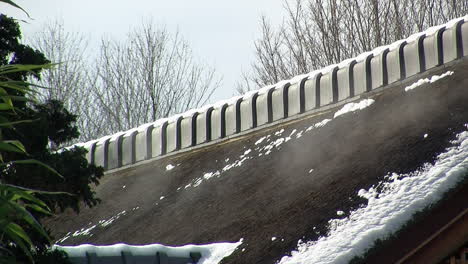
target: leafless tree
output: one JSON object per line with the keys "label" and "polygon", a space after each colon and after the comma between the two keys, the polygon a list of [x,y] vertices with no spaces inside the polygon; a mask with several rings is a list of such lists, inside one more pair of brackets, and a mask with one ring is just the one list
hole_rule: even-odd
{"label": "leafless tree", "polygon": [[124,130],[205,104],[220,83],[220,79],[213,68],[197,61],[186,41],[177,33],[172,35],[164,28],[157,28],[151,23],[144,24],[130,33],[125,41],[102,39],[100,47],[100,51],[96,58],[90,58],[86,48],[88,41],[82,34],[67,32],[61,20],[47,23],[30,41],[38,49],[44,53],[49,60],[60,63],[57,67],[44,73],[40,84],[48,88],[39,95],[39,100],[56,99],[61,100],[70,111],[78,115],[78,126],[81,134],[80,141],[86,141]]}
{"label": "leafless tree", "polygon": [[81,105],[75,103],[77,99],[82,97],[82,88],[86,86],[86,63],[84,59],[88,43],[88,39],[82,34],[77,32],[70,32],[66,31],[62,20],[55,20],[44,23],[41,31],[38,32],[30,39],[31,45],[39,50],[51,61],[55,63],[60,63],[56,67],[43,71],[39,84],[49,88],[40,90],[39,99],[44,101],[50,99],[56,99],[64,102],[67,107],[73,110]]}
{"label": "leafless tree", "polygon": [[178,33],[172,35],[164,28],[157,28],[151,23],[144,23],[142,27],[131,32],[125,42],[121,42],[113,40],[103,40],[95,74],[96,83],[93,90],[99,110],[101,120],[105,120],[100,134],[105,134],[138,126],[143,123],[148,122],[193,108],[205,104],[221,81],[216,76],[214,69],[196,61],[186,41],[184,41]]}
{"label": "leafless tree", "polygon": [[262,37],[255,42],[256,58],[252,65],[252,70],[244,75],[237,88],[238,92],[242,93],[248,90],[275,83],[281,80],[335,63],[382,45],[388,44],[431,26],[440,24],[457,17],[467,14],[468,8],[468,0],[323,0],[297,0],[293,3],[285,1],[286,16],[284,22],[276,28],[272,27],[263,16],[261,21]]}
{"label": "leafless tree", "polygon": [[55,19],[47,22],[42,25],[41,30],[35,33],[32,37],[28,39],[32,46],[41,51],[48,59],[54,63],[59,63],[53,68],[44,70],[41,75],[41,80],[36,82],[46,89],[38,89],[39,93],[36,99],[43,102],[52,99],[58,100],[62,101],[67,109],[78,116],[77,125],[81,134],[80,140],[87,140],[96,136],[99,130],[99,122],[96,117],[96,105],[92,99],[93,97],[90,87],[94,85],[93,81],[90,77],[88,69],[93,60],[86,56],[89,54],[87,48],[90,40],[83,34],[79,32],[71,32],[66,30],[64,23],[62,19]]}

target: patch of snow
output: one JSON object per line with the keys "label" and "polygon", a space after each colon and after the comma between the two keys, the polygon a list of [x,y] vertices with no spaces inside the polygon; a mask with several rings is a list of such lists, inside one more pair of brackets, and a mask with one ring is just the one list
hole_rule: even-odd
{"label": "patch of snow", "polygon": [[407,92],[423,85],[424,84],[429,83],[433,83],[441,79],[451,75],[455,72],[452,71],[448,71],[440,75],[434,75],[429,78],[420,79],[414,83],[406,87],[405,88],[405,92]]}
{"label": "patch of snow", "polygon": [[126,212],[124,209],[123,211],[114,216],[113,216],[109,219],[105,220],[101,220],[98,222],[100,226],[105,227],[111,224],[116,220],[120,218],[121,216],[126,214]]}
{"label": "patch of snow", "polygon": [[199,178],[195,180],[192,185],[194,187],[198,187],[203,181],[203,179],[201,178]]}
{"label": "patch of snow", "polygon": [[284,129],[282,129],[280,130],[275,132],[274,135],[279,136],[281,136],[284,131]]}
{"label": "patch of snow", "polygon": [[337,215],[340,216],[344,215],[344,212],[340,210],[338,212],[337,210]]}
{"label": "patch of snow", "polygon": [[243,155],[240,156],[242,157],[248,155],[251,151],[251,149],[249,149],[245,151]]}
{"label": "patch of snow", "polygon": [[123,184],[122,189],[125,189],[126,187],[126,185],[124,185]]}
{"label": "patch of snow", "polygon": [[210,264],[219,263],[224,258],[232,254],[236,248],[242,244],[242,238],[240,241],[233,243],[226,242],[220,243],[215,243],[203,245],[189,245],[174,247],[158,244],[154,244],[135,246],[124,244],[119,244],[104,246],[98,246],[86,244],[77,246],[63,246],[53,245],[53,249],[57,248],[65,251],[69,256],[86,258],[86,252],[94,252],[98,251],[104,255],[112,255],[116,252],[130,251],[137,251],[143,255],[154,255],[154,252],[165,252],[168,256],[188,258],[190,257],[190,252],[200,252],[202,257],[197,263],[204,264]]}
{"label": "patch of snow", "polygon": [[310,169],[308,172],[309,174],[313,172],[314,170],[315,169]]}
{"label": "patch of snow", "polygon": [[164,196],[162,196],[158,199],[162,200],[166,197]]}
{"label": "patch of snow", "polygon": [[373,104],[376,101],[372,99],[364,99],[357,103],[349,103],[345,105],[339,110],[334,114],[334,118],[347,113],[352,112],[366,108]]}
{"label": "patch of snow", "polygon": [[298,138],[302,137],[303,131],[302,129],[301,131],[300,131],[296,134],[296,138]]}
{"label": "patch of snow", "polygon": [[271,241],[275,241],[277,238],[273,236],[271,239]]}
{"label": "patch of snow", "polygon": [[425,133],[423,137],[425,138],[429,137],[428,136],[427,132],[426,135]]}
{"label": "patch of snow", "polygon": [[[386,177],[387,181],[379,183],[384,187],[379,194],[374,187],[367,190],[361,190],[357,193],[368,200],[368,205],[351,212],[348,217],[341,219],[334,219],[329,221],[329,230],[326,236],[321,237],[316,241],[303,242],[299,240],[297,250],[293,251],[291,256],[285,256],[281,259],[280,264],[301,263],[314,263],[318,264],[333,263],[347,263],[355,256],[363,254],[373,243],[376,239],[385,237],[395,232],[412,217],[414,213],[439,200],[445,192],[456,185],[468,171],[468,130],[459,134],[454,142],[455,145],[449,148],[443,153],[439,154],[434,164],[426,164],[419,170],[412,173],[400,175],[394,173]],[[429,188],[432,192],[426,192]]]}
{"label": "patch of snow", "polygon": [[[333,120],[330,119],[326,119],[322,120],[322,121],[315,124],[314,125],[312,128],[318,128],[323,127],[328,123]],[[308,129],[309,131],[310,126]]]}
{"label": "patch of snow", "polygon": [[264,136],[262,137],[255,142],[255,145],[257,145],[263,142],[263,141],[268,137]]}
{"label": "patch of snow", "polygon": [[208,180],[213,177],[219,175],[219,171],[218,173],[208,172],[210,173],[205,173],[203,176],[204,179],[207,180]]}
{"label": "patch of snow", "polygon": [[98,227],[105,227],[111,224],[116,220],[120,218],[121,216],[126,214],[125,210],[113,216],[108,219],[99,220],[97,224],[92,225],[92,221],[87,225],[90,227],[82,228],[73,232],[69,232],[63,237],[57,240],[56,243],[61,243],[65,241],[70,237],[85,236],[91,236],[93,235],[91,231]]}
{"label": "patch of snow", "polygon": [[169,171],[175,168],[175,166],[171,164],[168,164],[166,167],[166,171]]}

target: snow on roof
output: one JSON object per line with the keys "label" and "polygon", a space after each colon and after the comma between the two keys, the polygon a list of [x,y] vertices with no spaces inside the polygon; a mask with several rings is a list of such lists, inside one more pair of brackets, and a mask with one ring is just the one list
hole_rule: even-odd
{"label": "snow on roof", "polygon": [[240,245],[242,244],[242,238],[240,241],[232,243],[228,242],[207,244],[208,245],[187,245],[175,247],[167,246],[159,244],[139,245],[141,246],[122,244],[122,243],[113,245],[101,246],[86,244],[75,246],[61,246],[55,245],[52,247],[66,251],[70,258],[78,259],[79,258],[86,259],[88,253],[95,253],[100,257],[111,256],[122,257],[122,252],[127,252],[132,253],[127,258],[143,256],[154,257],[156,252],[164,252],[168,257],[185,258],[190,259],[190,253],[200,253],[201,257],[197,263],[202,264],[208,264],[217,263],[227,256],[231,255],[234,250]]}
{"label": "snow on roof", "polygon": [[438,201],[442,195],[457,184],[463,177],[468,172],[468,124],[465,124],[467,130],[457,135],[457,140],[452,142],[454,145],[438,156],[435,164],[426,164],[419,170],[409,174],[389,174],[386,181],[379,183],[383,185],[383,190],[379,193],[374,186],[367,190],[360,190],[358,195],[368,200],[368,205],[351,212],[349,216],[343,219],[334,219],[329,221],[330,229],[327,236],[321,237],[316,241],[304,242],[300,240],[296,251],[291,252],[292,256],[286,256],[281,259],[280,264],[309,263],[323,264],[328,263],[347,263],[355,256],[362,255],[377,239],[387,237],[399,229],[405,223],[412,218],[413,214]]}
{"label": "snow on roof", "polygon": [[[291,257],[284,256],[280,263],[347,263],[353,256],[361,254],[372,245],[375,240],[384,238],[400,228],[402,224],[408,221],[415,212],[438,200],[445,191],[456,184],[468,169],[468,124],[465,124],[466,131],[459,134],[451,147],[438,156],[433,165],[427,164],[417,171],[407,174],[387,174],[386,180],[376,184],[377,180],[371,181],[379,186],[379,193],[375,187],[359,191],[359,196],[366,198],[368,202],[367,207],[363,207],[349,213],[343,207],[333,208],[339,219],[330,220],[328,234],[314,241],[299,241],[297,250],[291,252]],[[377,97],[373,99],[365,99],[343,105],[340,109],[334,109],[334,114],[331,110],[327,116],[319,116],[293,129],[283,126],[264,133],[253,139],[250,147],[246,146],[237,150],[234,155],[216,157],[221,165],[212,167],[201,167],[188,179],[175,185],[173,189],[180,187],[173,193],[165,192],[157,193],[155,197],[167,201],[177,193],[185,192],[185,189],[202,188],[211,180],[229,176],[236,167],[241,167],[245,168],[260,160],[256,157],[265,156],[286,148],[288,143],[292,143],[309,132],[318,132],[322,127],[336,124],[348,118],[356,117],[355,111],[360,111],[367,107],[381,107],[381,98]],[[95,237],[106,231],[102,228],[118,228],[119,224],[111,224],[121,220],[125,217],[132,217],[123,211],[118,214],[93,223],[86,227],[69,233],[56,243],[60,243],[68,239],[78,241],[82,241],[72,237],[85,235],[91,237],[94,231]],[[162,164],[164,171],[173,175],[177,173],[180,160],[171,160],[171,163]],[[461,75],[462,67],[459,71],[452,68],[455,72],[450,71],[437,75],[430,76],[425,79],[435,81],[456,73]],[[268,240],[279,242],[276,238],[281,238],[283,234],[270,232]],[[320,167],[303,167],[310,175],[315,175]],[[420,94],[427,94],[431,92],[447,88],[447,86],[438,87],[434,85],[433,89],[428,89]],[[402,93],[397,95],[406,98],[413,97],[420,91],[416,90],[411,93]],[[427,131],[421,131],[421,138],[427,138]],[[306,234],[304,230],[298,228],[301,236]],[[290,225],[294,227],[294,223],[280,223],[280,225]],[[417,105],[419,98],[414,101],[408,101]],[[295,243],[300,236],[296,236],[293,241]],[[451,78],[446,78],[445,82],[449,82]],[[398,88],[404,90],[404,84]],[[127,209],[119,206],[118,210]],[[284,251],[276,256],[281,257]],[[384,176],[384,172],[376,176]],[[137,207],[127,211],[137,210]],[[240,238],[236,237],[232,241]]]}
{"label": "snow on roof", "polygon": [[[320,73],[324,75],[336,67],[341,68],[345,67],[353,61],[359,62],[364,60],[371,54],[375,56],[381,53],[386,49],[393,50],[398,47],[401,43],[414,41],[419,37],[423,35],[431,35],[437,32],[439,29],[444,28],[451,27],[460,21],[468,21],[468,15],[453,19],[444,24],[431,27],[422,32],[415,33],[407,38],[395,42],[388,45],[381,46],[376,48],[371,51],[365,52],[353,58],[347,59],[335,64],[330,65],[320,69],[315,70],[309,73],[298,75],[288,80],[283,80],[275,84],[260,88],[257,90],[250,91],[242,95],[236,96],[210,104],[202,106],[198,108],[191,109],[185,112],[168,117],[159,119],[155,121],[143,124],[135,128],[133,128],[128,131],[121,131],[111,135],[105,136],[97,140],[98,144],[102,143],[110,137],[117,136],[124,133],[127,135],[135,130],[142,131],[150,125],[157,126],[161,125],[166,122],[173,122],[182,117],[187,117],[191,116],[195,113],[201,113],[212,107],[215,108],[219,107],[225,104],[234,104],[237,100],[250,98],[252,96],[257,93],[261,94],[265,93],[271,89],[278,89],[289,83],[290,85],[297,83],[306,78],[310,79]],[[77,143],[76,145],[88,147],[96,141],[94,140],[84,143]]]}
{"label": "snow on roof", "polygon": [[448,71],[440,75],[434,75],[430,78],[426,78],[420,79],[414,83],[406,87],[405,86],[405,91],[407,92],[421,86],[422,85],[426,83],[432,83],[437,81],[448,76],[452,75],[455,72],[451,71]]}

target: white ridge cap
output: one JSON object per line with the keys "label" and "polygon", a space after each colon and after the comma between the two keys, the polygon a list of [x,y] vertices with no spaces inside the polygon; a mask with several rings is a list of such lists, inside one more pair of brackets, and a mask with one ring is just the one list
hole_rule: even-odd
{"label": "white ridge cap", "polygon": [[110,141],[114,141],[118,139],[118,138],[126,133],[125,131],[121,131],[116,133],[111,136]]}
{"label": "white ridge cap", "polygon": [[106,135],[108,136],[104,136],[98,139],[97,138],[97,142],[98,146],[100,144],[102,144],[107,140],[111,138],[112,138],[113,135]]}
{"label": "white ridge cap", "polygon": [[325,76],[327,74],[333,69],[337,67],[340,69],[348,66],[353,61],[360,62],[366,59],[370,55],[377,56],[387,49],[391,51],[399,47],[402,42],[411,42],[423,35],[429,36],[434,34],[443,27],[450,28],[457,24],[460,21],[468,21],[468,15],[453,19],[444,24],[433,26],[421,32],[415,33],[404,39],[398,40],[392,43],[375,48],[371,51],[364,52],[352,58],[346,59],[338,63],[314,70],[308,73],[297,75],[288,80],[283,80],[275,84],[262,87],[256,90],[249,91],[242,95],[238,96],[234,96],[230,98],[189,110],[183,113],[177,114],[170,117],[157,119],[153,122],[147,123],[123,132],[119,132],[113,135],[107,136],[84,143],[78,143],[74,145],[80,144],[86,148],[89,148],[96,140],[99,144],[111,137],[113,138],[121,135],[118,133],[124,133],[128,135],[136,130],[140,132],[145,130],[148,126],[152,125],[156,127],[161,125],[165,122],[173,122],[180,117],[188,117],[196,113],[200,113],[204,112],[211,107],[217,108],[225,104],[233,104],[238,100],[242,98],[244,100],[251,98],[256,93],[260,95],[265,93],[273,88],[278,89],[288,83],[292,85],[301,81],[305,78],[310,80],[320,73]]}

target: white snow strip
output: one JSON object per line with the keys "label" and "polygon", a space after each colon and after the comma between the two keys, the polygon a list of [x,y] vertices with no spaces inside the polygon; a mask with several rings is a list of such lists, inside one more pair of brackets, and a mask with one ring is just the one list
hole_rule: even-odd
{"label": "white snow strip", "polygon": [[105,227],[111,224],[116,220],[120,218],[121,216],[126,214],[125,210],[113,216],[108,219],[105,219],[98,221],[98,224],[92,225],[91,221],[86,228],[82,228],[73,232],[69,232],[63,237],[57,240],[56,243],[61,243],[68,239],[71,235],[71,237],[84,236],[90,236],[94,235],[90,232],[98,227]]}
{"label": "white snow strip", "polygon": [[268,137],[264,136],[262,137],[255,142],[255,145],[257,145],[263,142],[263,141]]}
{"label": "white snow strip", "polygon": [[190,252],[200,252],[202,256],[198,263],[203,264],[212,264],[219,263],[224,258],[232,254],[237,247],[242,244],[242,238],[240,241],[232,243],[227,242],[202,245],[188,245],[176,247],[167,246],[159,244],[152,244],[139,246],[135,246],[124,244],[118,244],[106,246],[98,246],[86,244],[75,246],[63,246],[55,245],[51,248],[53,249],[57,248],[66,251],[70,257],[79,257],[86,258],[86,252],[99,252],[100,255],[115,256],[121,257],[121,252],[131,252],[136,255],[149,256],[154,256],[155,252],[165,252],[170,257],[177,257],[190,258]]}
{"label": "white snow strip", "polygon": [[428,78],[420,79],[414,83],[406,87],[405,88],[405,92],[407,92],[423,85],[424,84],[429,83],[433,83],[445,77],[452,75],[455,72],[451,71],[448,71],[440,75],[433,75],[432,77]]}
{"label": "white snow strip", "polygon": [[284,129],[282,129],[280,130],[275,132],[276,137],[277,136],[281,136],[284,131]]}
{"label": "white snow strip", "polygon": [[352,211],[348,217],[329,221],[329,231],[326,237],[321,237],[316,241],[305,242],[299,241],[297,250],[292,252],[292,256],[286,256],[281,259],[280,264],[303,263],[314,263],[318,264],[333,263],[337,264],[347,263],[355,256],[362,255],[373,243],[377,238],[384,238],[398,230],[405,223],[412,218],[414,213],[423,209],[439,200],[445,192],[456,185],[468,171],[468,130],[459,134],[453,143],[454,145],[438,156],[434,165],[426,164],[419,170],[409,174],[400,175],[394,174],[387,176],[387,181],[383,182],[383,189],[380,194],[373,188],[359,191],[359,195],[368,199],[368,206]]}
{"label": "white snow strip", "polygon": [[333,120],[330,119],[326,119],[322,120],[322,121],[315,124],[314,126],[315,128],[319,128],[324,126],[329,122]]}
{"label": "white snow strip", "polygon": [[296,138],[298,138],[302,137],[303,133],[303,130],[299,131],[296,135]]}
{"label": "white snow strip", "polygon": [[244,156],[248,155],[251,151],[251,149],[249,149],[245,151],[243,155],[241,155],[241,157]]}
{"label": "white snow strip", "polygon": [[349,103],[345,105],[339,110],[334,114],[334,118],[347,113],[352,112],[359,110],[361,110],[372,105],[375,101],[372,99],[364,99],[357,103]]}

